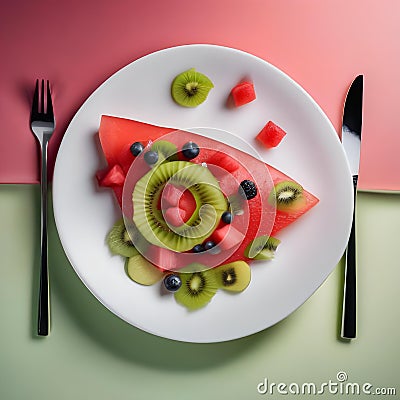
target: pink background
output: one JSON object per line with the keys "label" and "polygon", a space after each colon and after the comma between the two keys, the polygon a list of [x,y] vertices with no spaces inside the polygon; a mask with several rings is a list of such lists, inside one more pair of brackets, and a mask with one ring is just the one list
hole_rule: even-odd
{"label": "pink background", "polygon": [[261,57],[284,71],[307,90],[323,109],[339,133],[344,98],[349,85],[355,76],[361,73],[365,75],[363,143],[359,182],[362,189],[400,189],[400,137],[397,126],[400,109],[399,95],[400,49],[400,0],[203,0],[194,3],[181,0],[157,1],[129,0],[86,1],[15,0],[2,3],[0,15],[0,50],[2,71],[0,75],[0,183],[35,183],[38,179],[36,142],[29,128],[30,103],[36,78],[46,78],[52,81],[57,124],[56,133],[50,144],[50,161],[52,165],[62,136],[74,114],[96,87],[123,66],[146,54],[171,46],[194,43],[211,43],[237,48]]}

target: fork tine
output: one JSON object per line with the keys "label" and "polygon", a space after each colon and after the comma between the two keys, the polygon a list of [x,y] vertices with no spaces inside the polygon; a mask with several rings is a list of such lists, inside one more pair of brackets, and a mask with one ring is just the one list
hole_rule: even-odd
{"label": "fork tine", "polygon": [[40,113],[44,114],[44,105],[45,101],[44,90],[44,81],[42,78],[41,85],[41,91],[40,108]]}
{"label": "fork tine", "polygon": [[52,100],[50,88],[50,84],[48,80],[47,81],[47,112],[48,116],[52,119],[54,118]]}
{"label": "fork tine", "polygon": [[32,104],[32,111],[31,116],[33,116],[37,114],[39,109],[39,81],[37,78]]}

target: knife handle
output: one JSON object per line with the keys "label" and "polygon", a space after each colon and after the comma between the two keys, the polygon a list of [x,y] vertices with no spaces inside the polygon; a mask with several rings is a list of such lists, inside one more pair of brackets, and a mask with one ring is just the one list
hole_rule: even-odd
{"label": "knife handle", "polygon": [[353,217],[350,235],[345,255],[345,271],[344,292],[342,318],[342,326],[341,337],[345,339],[352,339],[356,338],[356,243],[355,224],[356,202],[358,175],[353,175],[354,199]]}

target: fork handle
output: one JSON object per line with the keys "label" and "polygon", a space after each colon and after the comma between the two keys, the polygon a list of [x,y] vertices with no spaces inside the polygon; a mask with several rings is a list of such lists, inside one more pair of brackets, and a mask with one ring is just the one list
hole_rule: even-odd
{"label": "fork handle", "polygon": [[354,200],[353,217],[350,235],[346,253],[344,295],[343,301],[342,322],[342,326],[341,337],[345,339],[352,339],[356,338],[356,297],[356,243],[355,224],[356,200],[358,175],[353,176]]}
{"label": "fork handle", "polygon": [[45,135],[41,144],[41,178],[40,182],[41,190],[41,256],[40,279],[39,293],[38,312],[38,324],[37,328],[39,336],[47,336],[49,332],[49,288],[48,265],[48,244],[47,221],[48,209],[47,200],[48,196],[47,173],[47,150],[49,138]]}

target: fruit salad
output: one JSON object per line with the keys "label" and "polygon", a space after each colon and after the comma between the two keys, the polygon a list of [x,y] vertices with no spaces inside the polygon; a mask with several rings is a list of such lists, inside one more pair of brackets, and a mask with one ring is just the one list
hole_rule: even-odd
{"label": "fruit salad", "polygon": [[239,293],[250,285],[252,268],[261,260],[272,260],[280,242],[277,236],[281,230],[294,222],[318,203],[318,199],[289,176],[249,154],[206,136],[111,116],[102,116],[99,131],[100,146],[109,167],[96,174],[99,186],[112,190],[121,209],[121,217],[110,230],[107,240],[111,252],[124,257],[126,274],[138,285],[161,285],[164,291],[171,292],[178,303],[192,310],[204,307],[220,289]]}

